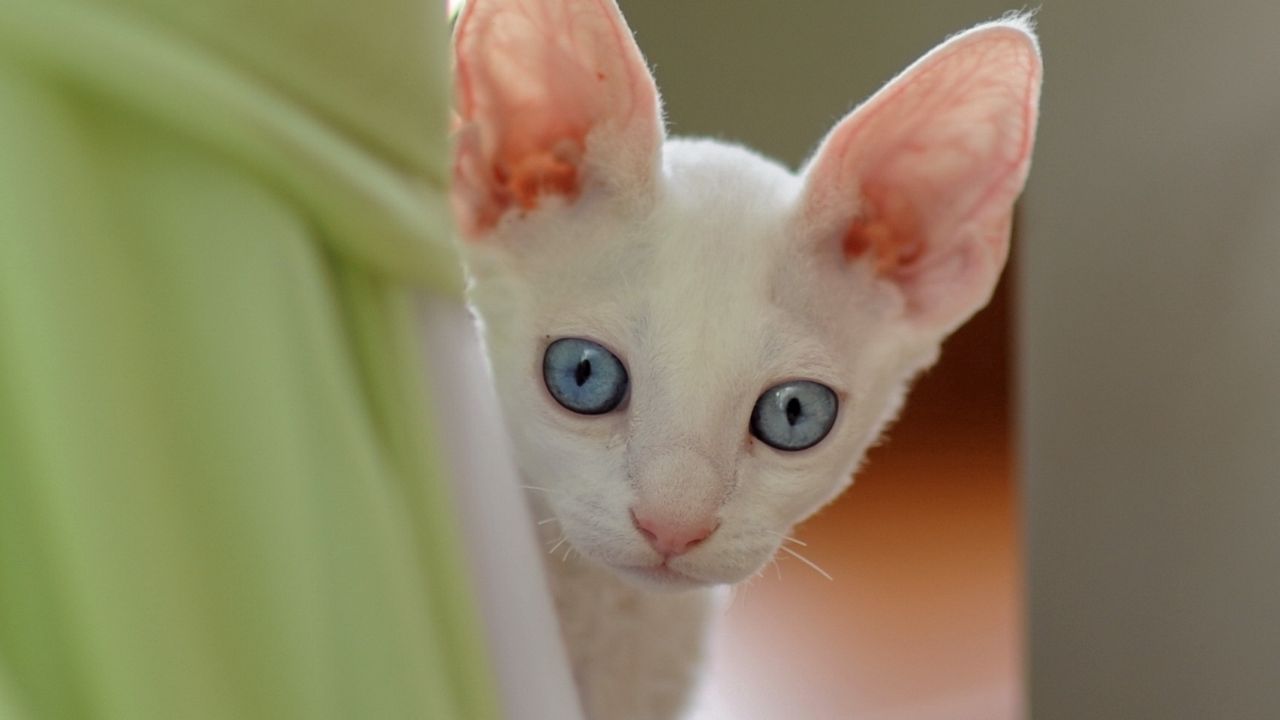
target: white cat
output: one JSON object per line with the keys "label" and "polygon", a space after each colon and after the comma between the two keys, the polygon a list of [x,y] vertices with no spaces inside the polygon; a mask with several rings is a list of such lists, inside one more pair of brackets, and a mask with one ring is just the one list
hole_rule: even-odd
{"label": "white cat", "polygon": [[935,361],[943,338],[987,302],[1007,255],[1012,207],[1028,173],[1042,72],[1036,40],[1023,17],[983,25],[944,42],[837,124],[799,175],[742,147],[706,140],[665,139],[659,93],[613,0],[470,0],[455,30],[457,132],[453,196],[478,315],[522,477],[532,487],[545,538],[557,550],[546,566],[586,713],[595,720],[643,720],[678,717],[695,682],[716,586],[748,579],[769,561],[790,529],[848,486],[864,452],[898,410],[911,378]]}

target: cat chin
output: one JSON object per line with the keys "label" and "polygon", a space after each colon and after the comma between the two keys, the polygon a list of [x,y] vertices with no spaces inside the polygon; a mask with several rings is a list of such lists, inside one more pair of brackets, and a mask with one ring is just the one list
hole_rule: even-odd
{"label": "cat chin", "polygon": [[709,588],[721,584],[717,582],[707,581],[670,568],[664,565],[658,566],[612,566],[614,573],[629,584],[639,589],[654,592],[676,593]]}
{"label": "cat chin", "polygon": [[666,565],[619,565],[608,563],[607,567],[613,574],[631,586],[642,590],[661,593],[675,593],[708,589],[733,585],[752,576],[754,572],[735,572],[733,577],[721,576],[710,578]]}

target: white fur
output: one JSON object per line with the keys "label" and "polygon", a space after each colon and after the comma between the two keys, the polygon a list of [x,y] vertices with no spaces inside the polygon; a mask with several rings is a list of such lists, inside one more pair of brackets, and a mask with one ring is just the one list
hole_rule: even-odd
{"label": "white fur", "polygon": [[[669,139],[661,149],[661,167],[634,187],[592,181],[591,167],[622,151],[588,135],[582,194],[570,200],[548,195],[534,211],[510,210],[481,237],[464,244],[471,292],[524,481],[531,487],[532,503],[549,546],[559,543],[546,565],[587,715],[594,720],[657,720],[675,717],[684,709],[697,674],[717,586],[742,581],[760,570],[777,552],[782,535],[848,486],[865,451],[897,412],[912,377],[935,360],[944,331],[913,323],[901,292],[877,278],[870,263],[845,261],[840,244],[816,231],[802,211],[806,179],[744,148],[706,140]],[[608,347],[624,362],[631,380],[629,397],[617,411],[601,416],[575,415],[553,401],[542,381],[542,354],[552,339],[587,337]],[[837,391],[839,415],[830,436],[811,449],[792,453],[776,451],[751,436],[747,422],[762,391],[788,379],[814,379]],[[664,560],[634,528],[629,510],[642,495],[671,518],[715,513],[721,525],[706,541],[666,565],[688,580],[656,580],[644,570]]]}
{"label": "white fur", "polygon": [[[934,359],[937,344],[916,341],[893,322],[898,303],[863,277],[867,271],[798,252],[785,224],[799,184],[795,176],[746,150],[707,141],[669,141],[662,197],[644,217],[619,216],[613,205],[586,198],[570,207],[531,214],[498,230],[519,238],[468,246],[473,305],[483,322],[487,347],[525,481],[550,493],[533,492],[541,513],[558,521],[544,526],[549,543],[563,534],[574,553],[567,563],[553,556],[548,564],[566,638],[590,718],[664,718],[682,706],[695,675],[710,598],[705,590],[663,595],[600,568],[651,565],[661,560],[631,525],[636,480],[661,483],[673,507],[711,493],[722,500],[722,526],[705,544],[669,562],[670,568],[710,584],[739,582],[759,570],[777,551],[781,536],[848,485],[864,451],[896,411],[909,378]],[[632,385],[627,411],[602,417],[574,416],[550,399],[541,380],[541,356],[550,338],[580,335],[601,341],[627,363]],[[780,454],[749,436],[747,422],[756,399],[767,387],[789,378],[816,378],[840,392],[841,413],[829,439],[810,451]]]}

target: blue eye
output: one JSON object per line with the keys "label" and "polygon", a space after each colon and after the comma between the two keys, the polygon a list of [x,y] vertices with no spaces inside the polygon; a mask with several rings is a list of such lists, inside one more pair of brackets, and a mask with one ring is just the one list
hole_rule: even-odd
{"label": "blue eye", "polygon": [[599,344],[580,338],[562,338],[551,343],[545,353],[543,363],[544,380],[547,388],[556,401],[573,412],[588,415],[604,414],[616,408],[625,397],[629,383],[627,372],[619,359]]}
{"label": "blue eye", "polygon": [[833,426],[837,415],[838,403],[835,393],[827,386],[811,381],[800,380],[779,384],[764,392],[757,401],[752,413],[750,424],[751,433],[766,444],[783,451],[799,451],[815,445],[825,438]]}

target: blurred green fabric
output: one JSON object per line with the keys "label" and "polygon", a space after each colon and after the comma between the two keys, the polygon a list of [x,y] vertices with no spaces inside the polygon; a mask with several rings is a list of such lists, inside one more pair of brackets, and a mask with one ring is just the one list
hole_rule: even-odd
{"label": "blurred green fabric", "polygon": [[461,285],[446,209],[446,19],[442,0],[99,0],[3,0],[0,4],[0,718],[411,718],[485,720],[499,715],[425,400],[414,296],[424,290],[457,296]]}

